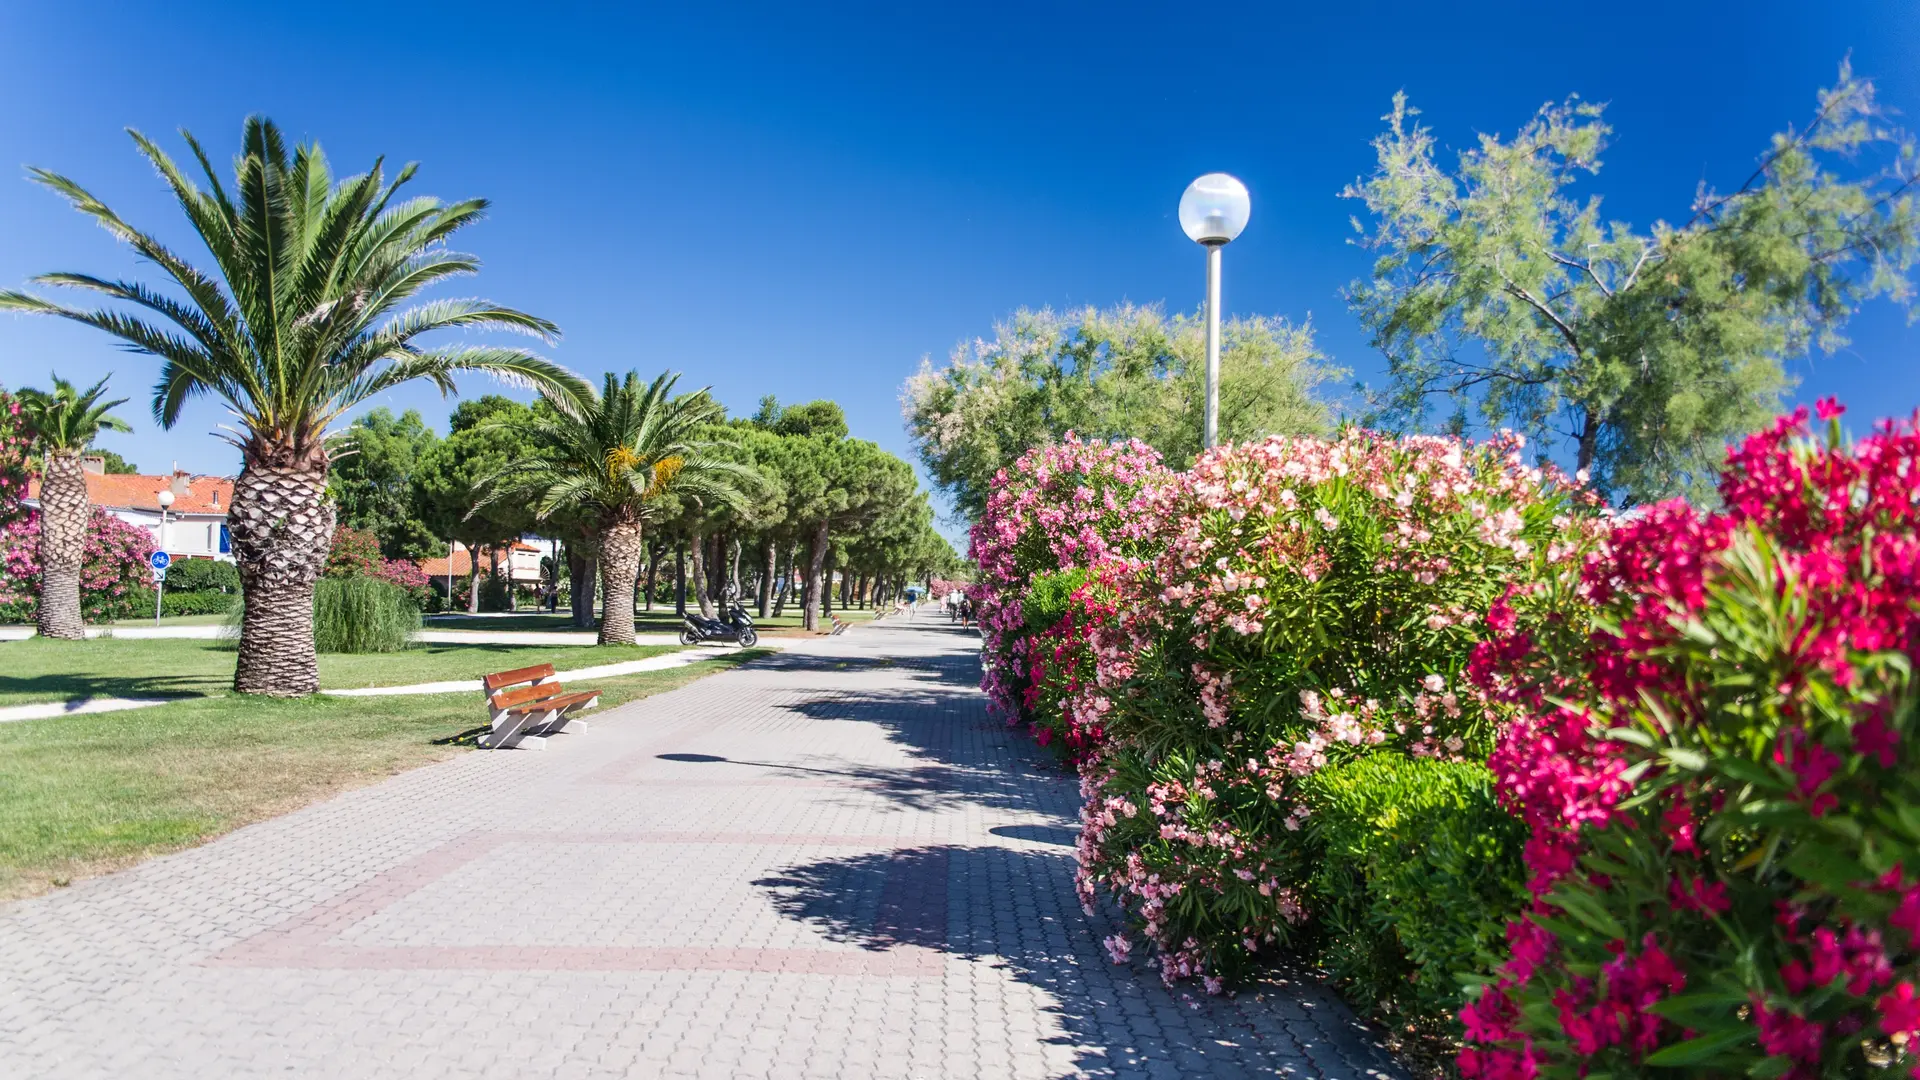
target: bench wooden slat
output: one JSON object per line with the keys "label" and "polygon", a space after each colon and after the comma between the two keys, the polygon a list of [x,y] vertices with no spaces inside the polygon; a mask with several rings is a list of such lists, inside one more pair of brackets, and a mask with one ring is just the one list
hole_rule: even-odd
{"label": "bench wooden slat", "polygon": [[496,692],[489,699],[494,708],[504,708],[556,696],[564,693],[564,689],[558,682],[539,685],[528,685]]}
{"label": "bench wooden slat", "polygon": [[555,668],[549,663],[487,675],[483,680],[486,691],[491,692],[505,686],[551,678],[555,675]]}
{"label": "bench wooden slat", "polygon": [[507,707],[504,712],[516,714],[531,712],[542,712],[567,708],[590,701],[598,697],[598,692],[574,692]]}

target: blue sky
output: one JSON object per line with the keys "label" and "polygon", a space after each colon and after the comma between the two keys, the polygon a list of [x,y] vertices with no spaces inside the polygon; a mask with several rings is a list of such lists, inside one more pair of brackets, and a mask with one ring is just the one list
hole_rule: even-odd
{"label": "blue sky", "polygon": [[[566,332],[550,355],[579,371],[679,369],[742,412],[763,395],[841,400],[855,432],[906,455],[897,388],[925,354],[937,358],[1019,306],[1159,301],[1179,310],[1198,304],[1204,264],[1173,218],[1182,187],[1202,171],[1227,170],[1246,180],[1255,201],[1251,226],[1228,252],[1227,309],[1313,319],[1324,351],[1365,379],[1381,368],[1338,294],[1365,266],[1337,191],[1372,163],[1368,145],[1395,90],[1405,89],[1447,147],[1468,146],[1477,131],[1512,132],[1541,103],[1573,92],[1606,103],[1617,137],[1596,182],[1609,216],[1639,223],[1682,217],[1697,183],[1738,184],[1773,131],[1802,121],[1846,54],[1884,97],[1920,128],[1920,6],[1896,0],[1578,5],[1389,3],[1202,5],[807,5],[251,4],[178,1],[167,4],[40,3],[0,5],[0,270],[8,285],[49,269],[146,274],[105,235],[23,176],[27,163],[70,174],[131,219],[185,246],[179,215],[121,130],[134,125],[182,152],[173,130],[190,127],[222,161],[236,148],[241,117],[263,111],[292,133],[319,139],[340,171],[359,171],[377,155],[423,163],[417,191],[494,200],[491,219],[462,238],[487,267],[452,293],[486,296],[554,319]],[[233,451],[208,435],[225,414],[205,403],[165,433],[146,414],[155,365],[78,326],[0,315],[0,384],[43,384],[50,369],[89,381],[111,371],[137,431],[103,440],[148,470],[233,471]],[[1920,404],[1919,332],[1884,304],[1856,320],[1847,352],[1793,362],[1802,400],[1837,393],[1860,414],[1907,413]],[[385,401],[443,424],[448,405],[419,387]]]}

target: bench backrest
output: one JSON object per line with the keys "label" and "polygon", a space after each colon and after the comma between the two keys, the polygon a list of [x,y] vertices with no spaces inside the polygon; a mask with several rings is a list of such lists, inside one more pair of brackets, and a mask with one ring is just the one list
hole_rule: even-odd
{"label": "bench backrest", "polygon": [[563,692],[563,688],[557,679],[555,670],[550,663],[487,675],[483,679],[483,686],[490,705],[496,711],[556,696]]}
{"label": "bench backrest", "polygon": [[555,668],[549,663],[484,676],[484,688],[489,694],[503,687],[552,679],[555,675]]}

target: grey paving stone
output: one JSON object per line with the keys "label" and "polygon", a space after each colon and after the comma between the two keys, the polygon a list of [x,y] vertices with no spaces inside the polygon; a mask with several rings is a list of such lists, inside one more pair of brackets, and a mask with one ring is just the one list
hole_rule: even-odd
{"label": "grey paving stone", "polygon": [[1229,999],[1167,993],[1144,968],[1114,969],[1097,943],[1113,926],[1081,911],[1071,889],[1076,783],[984,712],[972,635],[926,621],[860,628],[614,711],[542,753],[475,753],[405,774],[173,856],[0,910],[0,1077],[360,1077],[918,1077],[1403,1076],[1343,1007],[1312,982],[1290,977]]}

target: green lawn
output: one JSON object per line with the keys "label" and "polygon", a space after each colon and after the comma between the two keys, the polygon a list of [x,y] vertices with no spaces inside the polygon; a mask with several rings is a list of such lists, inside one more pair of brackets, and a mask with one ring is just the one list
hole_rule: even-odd
{"label": "green lawn", "polygon": [[[521,613],[482,616],[449,615],[428,617],[425,628],[432,630],[576,630],[567,614]],[[636,631],[642,633],[677,632],[683,623],[667,604],[664,609],[636,613]],[[755,618],[756,627],[763,631],[801,628],[802,617],[790,608],[787,614],[765,619]],[[874,613],[866,610],[837,611],[833,614],[844,621],[857,622],[871,619]]]}
{"label": "green lawn", "polygon": [[[238,697],[219,690],[215,673],[203,669],[170,688],[196,687],[211,696],[147,709],[0,724],[0,892],[0,900],[24,896],[209,840],[232,829],[465,750],[484,717],[476,694],[346,699],[321,697],[286,701]],[[679,686],[766,652],[755,650],[725,653],[685,667],[596,681],[603,709]],[[0,665],[12,670],[24,655],[23,642],[0,645]],[[105,644],[191,646],[205,643],[155,641]],[[481,663],[474,671],[508,665]],[[422,659],[408,653],[399,665]],[[430,677],[410,669],[408,679]]]}
{"label": "green lawn", "polygon": [[[211,639],[93,639],[71,642],[34,638],[0,644],[0,706],[91,697],[223,694],[230,687],[236,655]],[[644,658],[675,650],[676,646],[548,646],[505,644],[418,644],[401,653],[320,656],[322,687],[337,689],[476,678],[484,674],[547,662],[562,671]]]}

